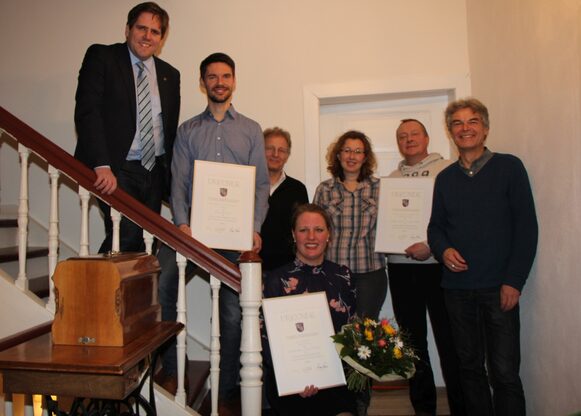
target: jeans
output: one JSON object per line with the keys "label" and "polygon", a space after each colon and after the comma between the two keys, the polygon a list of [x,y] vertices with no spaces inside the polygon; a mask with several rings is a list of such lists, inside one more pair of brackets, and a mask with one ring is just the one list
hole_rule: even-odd
{"label": "jeans", "polygon": [[389,263],[388,268],[390,290],[395,317],[400,328],[407,333],[409,341],[416,352],[418,359],[416,363],[416,373],[409,381],[409,390],[410,400],[416,412],[421,412],[436,415],[436,388],[428,350],[428,343],[427,338],[428,332],[426,312],[428,312],[441,365],[444,380],[446,384],[449,407],[452,416],[466,415],[461,386],[459,361],[454,348],[448,315],[441,286],[442,272],[440,264],[407,264]]}
{"label": "jeans", "polygon": [[386,296],[388,284],[387,279],[387,275],[385,267],[377,270],[365,273],[352,273],[352,282],[355,286],[357,292],[356,305],[356,312],[359,317],[367,317],[377,320]]}
{"label": "jeans", "polygon": [[[164,156],[156,157],[156,164],[150,172],[142,166],[140,161],[126,161],[121,169],[116,174],[118,187],[136,199],[156,213],[160,213],[164,184],[165,171],[164,164]],[[142,228],[130,220],[123,216],[120,225],[120,252],[141,252],[145,251],[145,247]],[[105,234],[105,238],[99,250],[99,253],[105,253],[111,250],[112,246],[112,222],[110,214],[110,206],[98,199],[100,209],[104,216]]]}
{"label": "jeans", "polygon": [[[241,312],[238,293],[223,284],[220,289],[219,297],[220,319],[220,342],[221,346],[220,373],[220,383],[219,387],[220,397],[228,397],[236,392],[239,375],[240,365],[241,319]],[[162,312],[162,321],[175,321],[177,317],[177,312],[176,308],[179,276],[176,261],[176,251],[163,244],[158,253],[158,258],[161,268],[158,291]],[[162,350],[162,364],[166,375],[175,375],[177,371],[177,360],[176,341],[174,337]],[[235,264],[240,253],[232,251],[219,250],[216,252]],[[191,275],[196,267],[189,261],[186,267],[186,276]]]}
{"label": "jeans", "polygon": [[[468,414],[473,415],[517,416],[526,414],[524,392],[519,374],[520,360],[520,335],[519,304],[506,313],[500,309],[500,287],[487,289],[461,290],[445,289],[445,298],[456,348],[460,362],[463,392]],[[485,357],[488,369],[488,376],[485,367]]]}

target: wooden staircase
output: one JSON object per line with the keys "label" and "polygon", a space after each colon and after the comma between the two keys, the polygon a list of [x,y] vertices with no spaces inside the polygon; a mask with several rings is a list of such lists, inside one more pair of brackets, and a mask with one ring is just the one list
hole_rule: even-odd
{"label": "wooden staircase", "polygon": [[[207,395],[207,381],[210,374],[210,363],[207,361],[189,361],[187,366],[188,370],[189,387],[187,393],[187,405],[196,410],[201,406]],[[38,297],[42,299],[48,298],[49,294],[49,275],[44,275],[33,278],[29,280],[29,291],[33,293]],[[3,217],[0,220],[0,242],[10,241],[12,237],[8,234],[15,233],[18,227],[17,218]],[[0,269],[5,264],[18,261],[18,246],[12,245],[4,247],[0,246]],[[27,248],[27,259],[41,258],[48,256],[49,251],[47,247],[31,246]]]}
{"label": "wooden staircase", "polygon": [[[52,274],[58,261],[74,256],[90,256],[89,224],[90,220],[90,199],[93,194],[112,207],[114,225],[118,224],[122,215],[145,229],[144,238],[148,252],[155,238],[176,250],[179,273],[178,321],[187,326],[185,265],[190,260],[209,276],[210,301],[206,312],[217,318],[219,311],[218,304],[220,287],[224,284],[243,295],[240,303],[243,310],[242,343],[246,346],[241,359],[243,381],[241,391],[246,415],[260,414],[261,403],[260,372],[260,339],[258,335],[258,306],[260,302],[261,266],[252,252],[244,253],[238,267],[198,241],[181,233],[178,228],[166,219],[143,206],[120,189],[109,195],[102,194],[94,187],[95,173],[51,141],[0,106],[0,143],[8,142],[7,153],[19,159],[19,168],[12,173],[20,178],[19,194],[2,202],[17,205],[3,206],[1,213],[0,248],[4,247],[3,254],[5,262],[0,264],[0,284],[7,288],[2,303],[6,306],[4,316],[9,325],[2,325],[4,337],[17,332],[45,319],[51,319],[55,306],[55,297],[48,288],[48,300],[40,300],[27,289],[39,290],[41,297],[44,293],[40,281],[52,283],[46,276]],[[209,339],[192,339],[194,348],[198,344],[203,350],[197,356],[204,360],[208,348],[212,370],[210,376],[212,385],[217,386],[219,357],[219,328],[217,319],[213,319],[209,328]],[[186,405],[192,402],[182,387],[174,397],[156,388],[159,414],[188,415],[196,414]],[[29,182],[37,177],[29,174],[33,164],[47,173],[50,194],[39,199],[31,198]],[[69,186],[78,194],[79,214],[61,216],[59,209],[60,190],[68,191]],[[183,374],[188,334],[184,330],[178,336],[178,370]],[[31,250],[25,266],[21,260],[27,244],[37,247],[46,244],[49,249]],[[72,219],[79,231],[78,244],[70,234]],[[10,312],[17,307],[26,319],[10,319]],[[192,388],[203,383],[190,376]],[[61,230],[69,230],[66,243],[61,237]],[[49,264],[44,270],[34,268],[41,262]],[[33,276],[39,277],[39,288],[32,284]],[[202,372],[204,381],[208,375],[207,362]],[[14,245],[19,247],[20,257],[18,261],[13,261],[17,257]],[[214,388],[211,393],[215,400],[219,392]],[[38,217],[38,223],[31,215],[30,207]],[[21,227],[14,232],[17,223]],[[24,304],[27,298],[32,302]],[[67,222],[64,227],[60,220]]]}
{"label": "wooden staircase", "polygon": [[[47,298],[49,295],[49,276],[46,274],[38,276],[29,280],[29,290],[41,299]],[[0,268],[3,268],[3,265],[18,261],[18,246],[13,245],[3,246],[5,247],[0,246]],[[15,233],[18,227],[17,218],[0,218],[0,234],[4,234]],[[31,259],[47,257],[49,252],[48,247],[30,246],[32,247],[27,247],[27,259]],[[10,238],[2,238],[0,241],[5,241]]]}

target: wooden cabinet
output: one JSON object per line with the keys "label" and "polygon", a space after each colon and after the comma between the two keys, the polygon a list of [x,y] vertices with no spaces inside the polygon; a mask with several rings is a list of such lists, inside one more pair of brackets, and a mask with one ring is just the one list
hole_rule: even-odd
{"label": "wooden cabinet", "polygon": [[160,308],[158,300],[158,278],[160,269],[156,257],[142,253],[126,253],[111,256],[103,255],[87,257],[72,258],[61,262],[57,265],[53,278],[55,286],[56,312],[52,328],[53,344],[60,345],[110,346],[115,347],[124,346],[145,332],[160,319]]}

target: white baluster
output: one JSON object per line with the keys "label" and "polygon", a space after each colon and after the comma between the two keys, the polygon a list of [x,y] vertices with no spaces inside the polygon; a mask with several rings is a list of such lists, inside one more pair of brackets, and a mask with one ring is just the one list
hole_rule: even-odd
{"label": "white baluster", "polygon": [[220,362],[220,336],[219,313],[219,293],[221,285],[221,281],[213,276],[211,274],[210,279],[212,298],[211,338],[210,351],[210,366],[211,394],[211,416],[218,416],[218,406],[219,384],[220,370],[219,366]]}
{"label": "white baluster", "polygon": [[82,258],[89,255],[89,204],[90,194],[87,190],[80,186],[79,185],[78,191],[81,202],[81,218],[80,241],[80,247],[79,254]]}
{"label": "white baluster", "polygon": [[116,210],[111,207],[110,212],[112,223],[112,250],[111,248],[112,253],[118,253],[120,250],[120,230],[121,214]]}
{"label": "white baluster", "polygon": [[261,415],[262,388],[261,349],[261,343],[259,321],[259,309],[261,304],[262,294],[261,264],[258,258],[244,262],[244,255],[240,261],[241,283],[240,303],[242,311],[241,361],[242,367],[240,372],[241,378],[241,398],[242,416]]}
{"label": "white baluster", "polygon": [[187,259],[179,253],[176,253],[176,260],[178,268],[178,274],[179,278],[178,283],[177,312],[177,321],[183,323],[185,327],[177,336],[177,381],[176,402],[185,408],[186,402],[186,393],[184,387],[184,380],[186,353],[186,338],[187,328],[186,305],[185,288]]}
{"label": "white baluster", "polygon": [[16,282],[16,286],[23,290],[28,290],[28,282],[26,274],[26,256],[27,246],[28,224],[28,214],[29,210],[28,201],[28,160],[30,152],[27,148],[20,144],[18,144],[18,150],[20,157],[21,170],[20,181],[21,179],[18,212],[18,254],[19,270]]}
{"label": "white baluster", "polygon": [[4,411],[6,416],[13,416],[13,401],[12,394],[5,394],[3,399],[4,403]]}
{"label": "white baluster", "polygon": [[32,395],[26,394],[24,396],[24,416],[34,416],[34,412],[33,401]]}
{"label": "white baluster", "polygon": [[143,238],[145,243],[145,247],[146,253],[151,255],[152,254],[152,250],[154,238],[152,234],[148,232],[144,229],[143,232]]}
{"label": "white baluster", "polygon": [[46,306],[48,310],[54,313],[55,311],[55,305],[54,284],[52,277],[58,261],[59,239],[59,221],[58,198],[58,181],[60,173],[57,169],[52,166],[49,166],[48,170],[51,182],[50,208],[49,217],[48,243],[49,251],[48,259],[49,271],[49,298]]}

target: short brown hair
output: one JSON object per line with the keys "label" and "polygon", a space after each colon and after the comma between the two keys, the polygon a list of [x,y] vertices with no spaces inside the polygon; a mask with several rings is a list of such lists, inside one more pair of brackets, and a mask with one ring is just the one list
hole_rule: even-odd
{"label": "short brown hair", "polygon": [[164,37],[169,25],[169,17],[168,13],[157,4],[153,2],[145,2],[137,5],[130,10],[128,14],[127,21],[127,26],[131,29],[141,14],[148,12],[155,16],[159,18],[160,22],[161,30],[161,34],[162,38]]}
{"label": "short brown hair", "polygon": [[210,65],[214,63],[221,63],[225,64],[230,67],[233,76],[235,77],[235,62],[231,57],[224,53],[220,52],[216,52],[209,55],[201,62],[200,67],[200,75],[201,79],[204,79],[206,74],[207,68]]}
{"label": "short brown hair", "polygon": [[361,170],[357,179],[360,182],[370,177],[375,171],[377,164],[376,160],[369,138],[363,133],[359,131],[350,130],[339,137],[329,148],[327,155],[327,159],[328,165],[327,169],[333,177],[344,180],[345,176],[341,165],[338,156],[342,149],[347,139],[361,140],[364,145],[365,160],[361,168]]}

